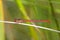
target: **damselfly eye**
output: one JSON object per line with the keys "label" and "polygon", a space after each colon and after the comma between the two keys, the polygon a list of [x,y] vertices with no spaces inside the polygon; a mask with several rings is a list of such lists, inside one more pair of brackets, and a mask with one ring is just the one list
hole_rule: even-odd
{"label": "damselfly eye", "polygon": [[20,19],[15,19],[14,21],[18,23],[24,22]]}

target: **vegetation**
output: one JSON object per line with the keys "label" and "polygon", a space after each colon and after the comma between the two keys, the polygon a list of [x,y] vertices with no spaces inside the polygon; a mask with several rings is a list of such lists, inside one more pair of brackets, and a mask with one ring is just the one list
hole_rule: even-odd
{"label": "vegetation", "polygon": [[[1,10],[0,13],[1,13],[0,16],[0,20],[13,21],[15,20],[13,19],[19,18],[25,20],[49,20],[50,22],[51,23],[43,22],[36,22],[38,23],[34,22],[25,22],[25,23],[37,25],[49,28],[53,29],[60,30],[60,10],[59,12],[60,8],[60,4],[59,6],[60,2],[59,4],[60,1],[58,0],[54,1],[56,0],[2,0],[4,1],[1,0],[0,2],[4,2],[2,3],[0,3],[0,7],[1,5],[0,10]],[[8,24],[0,23],[0,25],[2,32],[0,32],[0,35],[3,37],[0,37],[0,40],[4,40],[4,38],[6,35],[6,40],[60,40],[60,33],[50,31],[41,29],[39,27],[38,29],[31,26],[26,26],[15,24]],[[3,35],[4,33],[5,35],[5,36]],[[5,34],[4,32],[5,29]],[[2,10],[3,9],[5,10]]]}

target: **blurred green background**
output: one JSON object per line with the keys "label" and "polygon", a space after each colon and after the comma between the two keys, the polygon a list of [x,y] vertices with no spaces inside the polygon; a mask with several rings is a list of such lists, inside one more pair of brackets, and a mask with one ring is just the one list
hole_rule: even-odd
{"label": "blurred green background", "polygon": [[[45,27],[53,29],[60,30],[60,1],[58,0],[0,0],[4,3],[2,3],[4,12],[4,20],[7,21],[14,21],[14,19],[19,18],[25,20],[49,20],[50,22],[51,23],[43,22],[36,22],[38,23],[34,22],[27,22],[25,23],[31,24],[35,24],[36,25]],[[29,26],[25,26],[17,24],[11,24],[5,23],[4,25],[5,34],[4,32],[5,36],[5,40],[60,40],[60,33],[50,31],[41,29],[39,29]],[[4,26],[2,25],[0,23],[1,26],[0,27]],[[1,15],[1,17],[2,17],[2,16]],[[3,35],[3,34],[2,33],[2,35]]]}

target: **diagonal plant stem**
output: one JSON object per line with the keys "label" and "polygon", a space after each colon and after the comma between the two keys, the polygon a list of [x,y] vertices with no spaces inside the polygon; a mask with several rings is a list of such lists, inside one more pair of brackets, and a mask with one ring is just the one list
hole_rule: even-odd
{"label": "diagonal plant stem", "polygon": [[9,21],[1,21],[0,19],[0,23],[7,23],[14,24],[18,24],[22,25],[29,26],[37,28],[39,28],[51,31],[55,32],[60,33],[60,31],[58,30],[53,29],[41,26],[34,25],[32,24],[20,23],[13,22]]}
{"label": "diagonal plant stem", "polygon": [[56,12],[54,12],[53,3],[52,5],[51,0],[49,0],[50,8],[51,6],[51,11],[55,21],[58,28],[59,31],[59,25],[54,13]]}
{"label": "diagonal plant stem", "polygon": [[[19,8],[21,11],[23,15],[24,19],[28,20],[32,20],[27,16],[27,12],[26,12],[21,0],[18,0],[16,1],[19,7]],[[36,32],[33,27],[30,27],[31,33],[33,37],[34,40],[38,40],[38,36],[37,36]],[[32,22],[28,22],[26,23],[30,23]],[[33,22],[32,24],[34,24]]]}
{"label": "diagonal plant stem", "polygon": [[[59,30],[59,25],[55,15],[53,4],[51,1],[53,0],[48,0],[49,2],[51,14],[53,19],[56,24],[56,27],[55,28]],[[58,34],[59,36],[57,37],[60,37],[60,34]],[[54,37],[53,40],[55,39]],[[60,40],[60,38],[58,39]],[[53,35],[53,34],[52,33],[52,35]]]}

